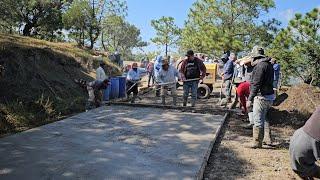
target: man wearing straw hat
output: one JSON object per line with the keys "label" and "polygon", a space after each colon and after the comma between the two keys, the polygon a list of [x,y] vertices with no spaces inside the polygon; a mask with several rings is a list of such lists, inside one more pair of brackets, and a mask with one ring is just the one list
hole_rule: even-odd
{"label": "man wearing straw hat", "polygon": [[177,97],[176,90],[176,78],[180,79],[180,75],[177,69],[170,65],[167,58],[164,58],[162,65],[162,69],[159,72],[159,79],[161,88],[161,92],[162,104],[165,105],[165,97],[167,93],[168,88],[169,89],[171,90],[171,94],[173,98],[173,105],[176,106]]}
{"label": "man wearing straw hat", "polygon": [[191,102],[191,106],[194,108],[197,97],[197,91],[199,80],[201,80],[205,77],[206,73],[206,68],[203,62],[203,61],[196,57],[194,57],[194,51],[190,50],[186,53],[187,58],[183,60],[180,70],[182,80],[184,81],[183,86],[184,93],[183,96],[183,106],[187,106],[187,100],[189,93],[190,88],[191,90],[192,97]]}

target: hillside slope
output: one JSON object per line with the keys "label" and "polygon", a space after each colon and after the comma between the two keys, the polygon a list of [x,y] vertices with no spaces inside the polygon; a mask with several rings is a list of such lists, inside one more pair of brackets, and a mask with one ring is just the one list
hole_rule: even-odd
{"label": "hillside slope", "polygon": [[[63,43],[55,43],[19,36],[11,36],[0,34],[0,63],[4,65],[5,71],[4,75],[0,80],[0,134],[3,134],[23,130],[53,121],[83,111],[87,96],[86,92],[77,85],[73,80],[80,78],[88,80],[93,80],[92,76],[94,76],[93,70],[97,67],[98,63],[96,59],[92,56],[93,52],[77,48],[73,44]],[[112,69],[113,74],[118,72],[118,68],[112,64],[107,62],[108,69]]]}

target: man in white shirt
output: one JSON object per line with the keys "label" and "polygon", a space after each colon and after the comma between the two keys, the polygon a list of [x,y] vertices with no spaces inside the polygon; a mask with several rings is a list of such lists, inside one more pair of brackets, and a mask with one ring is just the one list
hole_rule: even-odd
{"label": "man in white shirt", "polygon": [[132,65],[132,69],[130,70],[129,71],[127,75],[127,97],[129,97],[132,92],[133,94],[133,96],[131,100],[131,103],[134,103],[136,98],[138,94],[138,82],[139,82],[141,77],[141,73],[138,68],[138,64],[137,63],[133,63]]}
{"label": "man in white shirt", "polygon": [[104,66],[105,68],[105,63],[106,62],[102,61],[101,60],[100,65],[96,70],[96,80],[103,81],[106,79],[107,79],[107,77],[105,73]]}
{"label": "man in white shirt", "polygon": [[159,80],[162,85],[161,86],[161,92],[162,104],[165,105],[165,97],[167,93],[168,88],[169,89],[171,90],[171,94],[173,98],[173,105],[176,106],[177,97],[176,90],[176,85],[177,79],[180,79],[180,75],[177,69],[170,65],[167,59],[164,59],[163,61],[162,68],[159,72]]}

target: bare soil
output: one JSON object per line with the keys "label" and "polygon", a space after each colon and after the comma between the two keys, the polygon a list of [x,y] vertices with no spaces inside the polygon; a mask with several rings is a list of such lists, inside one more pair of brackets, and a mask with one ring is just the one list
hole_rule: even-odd
{"label": "bare soil", "polygon": [[289,139],[295,130],[291,127],[272,127],[273,137],[279,145],[277,147],[271,148],[264,145],[264,149],[252,149],[248,148],[252,139],[252,130],[245,129],[244,126],[247,124],[246,117],[233,114],[228,121],[224,131],[212,152],[207,165],[204,175],[204,179],[279,179],[298,179],[298,177],[291,171],[288,151],[289,143]]}

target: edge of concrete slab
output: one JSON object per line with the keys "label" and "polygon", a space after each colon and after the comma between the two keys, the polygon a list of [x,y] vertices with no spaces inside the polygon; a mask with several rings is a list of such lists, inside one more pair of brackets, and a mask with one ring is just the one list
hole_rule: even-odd
{"label": "edge of concrete slab", "polygon": [[204,160],[198,173],[196,179],[198,180],[202,180],[203,178],[204,172],[206,167],[211,153],[215,143],[221,132],[223,127],[224,126],[227,119],[228,118],[229,118],[230,113],[228,112],[226,113],[225,113],[221,126],[216,130],[215,135],[215,136],[211,142],[207,151],[205,155]]}

